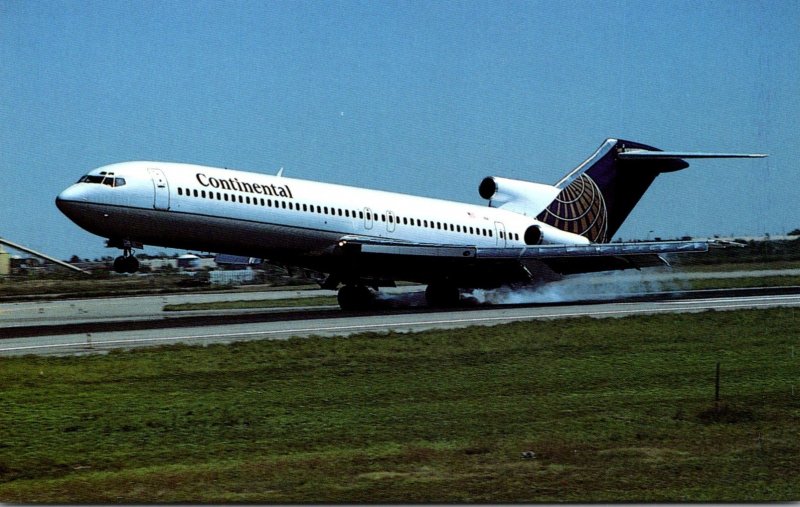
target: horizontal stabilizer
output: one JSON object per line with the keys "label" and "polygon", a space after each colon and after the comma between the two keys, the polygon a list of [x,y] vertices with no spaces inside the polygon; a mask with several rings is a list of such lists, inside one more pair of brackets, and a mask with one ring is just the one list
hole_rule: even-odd
{"label": "horizontal stabilizer", "polygon": [[763,158],[769,156],[766,154],[749,154],[727,153],[680,152],[653,151],[647,150],[630,150],[618,153],[618,158],[625,160],[654,160],[677,159],[692,159],[715,158]]}

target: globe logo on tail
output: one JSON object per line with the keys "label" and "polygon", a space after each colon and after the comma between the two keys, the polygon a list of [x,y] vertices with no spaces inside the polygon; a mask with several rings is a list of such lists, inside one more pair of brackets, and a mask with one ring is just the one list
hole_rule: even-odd
{"label": "globe logo on tail", "polygon": [[608,225],[608,215],[605,200],[599,188],[592,178],[584,173],[576,179],[560,192],[554,201],[536,218],[549,225],[568,232],[581,235],[593,242],[606,242],[606,237]]}

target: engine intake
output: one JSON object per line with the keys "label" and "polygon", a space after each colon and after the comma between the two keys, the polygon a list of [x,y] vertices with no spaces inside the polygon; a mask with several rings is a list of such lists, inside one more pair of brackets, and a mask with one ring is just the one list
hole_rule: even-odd
{"label": "engine intake", "polygon": [[479,186],[479,193],[482,198],[488,200],[492,198],[498,191],[498,187],[493,177],[485,177],[481,182]]}
{"label": "engine intake", "polygon": [[541,244],[542,238],[542,231],[540,227],[536,225],[532,225],[527,228],[524,234],[524,240],[527,245],[537,245]]}

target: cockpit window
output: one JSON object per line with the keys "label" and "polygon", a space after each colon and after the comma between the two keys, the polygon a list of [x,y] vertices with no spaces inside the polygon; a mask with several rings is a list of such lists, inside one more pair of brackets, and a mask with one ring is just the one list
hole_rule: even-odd
{"label": "cockpit window", "polygon": [[113,173],[100,172],[98,175],[93,175],[89,174],[85,175],[78,180],[78,183],[84,183],[103,184],[112,187],[119,187],[125,185],[126,183],[125,179],[120,177],[115,177]]}

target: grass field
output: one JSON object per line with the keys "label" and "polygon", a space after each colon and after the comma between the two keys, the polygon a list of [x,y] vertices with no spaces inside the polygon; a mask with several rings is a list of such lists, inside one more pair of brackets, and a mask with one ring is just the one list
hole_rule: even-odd
{"label": "grass field", "polygon": [[[317,338],[195,347],[181,346],[78,357],[0,358],[0,501],[64,503],[245,502],[483,502],[588,501],[783,501],[800,499],[800,312],[796,308],[593,320],[589,318],[512,324],[447,332],[366,334],[344,339]],[[716,362],[721,364],[720,403],[714,403]]]}

